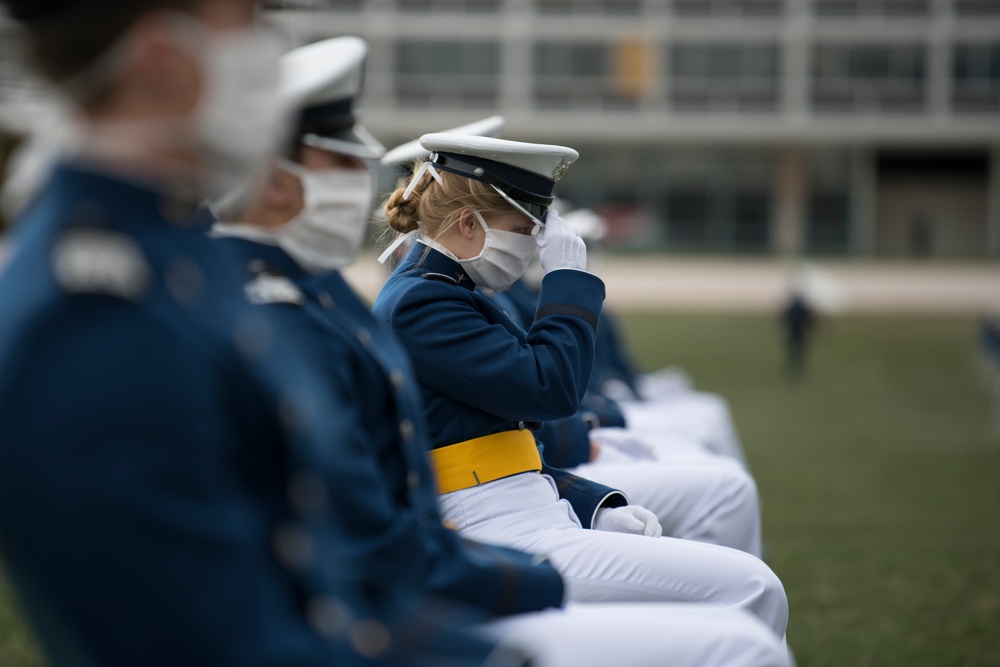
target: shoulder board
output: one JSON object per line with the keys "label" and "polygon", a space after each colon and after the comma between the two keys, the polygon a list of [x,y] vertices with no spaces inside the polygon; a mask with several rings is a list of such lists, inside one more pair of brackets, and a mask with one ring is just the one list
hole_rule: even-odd
{"label": "shoulder board", "polygon": [[244,292],[248,300],[255,305],[261,305],[279,303],[302,305],[306,299],[300,289],[287,277],[262,274],[253,279],[244,286]]}
{"label": "shoulder board", "polygon": [[454,277],[444,274],[433,272],[429,272],[422,275],[423,279],[440,281],[449,283],[454,285],[458,285],[458,281]]}
{"label": "shoulder board", "polygon": [[147,289],[150,279],[151,270],[142,249],[134,239],[119,233],[101,229],[86,228],[68,230],[60,235],[56,241],[51,258],[53,274],[60,287],[68,293],[84,293],[108,295],[130,300],[137,300]]}

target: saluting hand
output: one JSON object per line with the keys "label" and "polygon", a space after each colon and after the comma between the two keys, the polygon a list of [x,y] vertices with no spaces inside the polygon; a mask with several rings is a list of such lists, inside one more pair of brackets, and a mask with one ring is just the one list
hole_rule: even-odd
{"label": "saluting hand", "polygon": [[646,535],[644,536],[658,537],[662,536],[662,529],[655,514],[640,506],[629,506],[599,509],[594,522],[594,529],[603,531]]}
{"label": "saluting hand", "polygon": [[587,254],[586,245],[577,232],[551,208],[546,215],[545,224],[538,232],[536,237],[539,250],[539,257],[544,273],[559,269],[567,269],[586,270]]}

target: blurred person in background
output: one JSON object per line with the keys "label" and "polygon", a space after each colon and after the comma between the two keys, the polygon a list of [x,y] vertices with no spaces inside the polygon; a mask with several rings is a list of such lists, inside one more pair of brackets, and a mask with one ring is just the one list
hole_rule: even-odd
{"label": "blurred person in background", "polygon": [[784,336],[784,341],[786,353],[786,372],[789,378],[796,380],[805,378],[809,339],[814,329],[817,320],[814,311],[801,290],[793,290],[782,310],[780,320]]}
{"label": "blurred person in background", "polygon": [[[604,287],[599,278],[586,272],[586,250],[582,241],[550,207],[555,182],[578,155],[570,148],[450,134],[430,134],[420,140],[431,158],[421,164],[407,187],[396,189],[384,206],[388,223],[399,233],[417,237],[413,249],[386,282],[373,307],[376,317],[395,332],[411,357],[427,410],[443,516],[468,538],[547,554],[567,581],[570,601],[654,601],[717,602],[754,612],[782,638],[788,611],[780,583],[766,566],[748,553],[672,538],[650,539],[648,510],[629,505],[625,494],[545,465],[532,432],[542,422],[575,414],[588,384]],[[483,293],[502,291],[522,275],[537,249],[545,273],[538,308],[526,332]]]}
{"label": "blurred person in background", "polygon": [[384,150],[356,120],[354,109],[360,92],[366,45],[360,38],[344,37],[313,43],[290,52],[282,59],[282,95],[297,110],[297,129],[281,157],[255,181],[247,203],[222,208],[212,234],[233,254],[249,300],[281,321],[295,348],[309,357],[337,397],[354,407],[343,424],[348,440],[338,451],[329,501],[345,509],[345,552],[360,563],[358,574],[370,596],[381,599],[405,590],[442,596],[476,607],[494,621],[483,626],[485,633],[528,647],[540,665],[712,665],[783,664],[779,644],[765,626],[746,614],[719,606],[639,605],[578,605],[559,610],[565,592],[562,579],[545,558],[464,540],[442,523],[427,452],[429,445],[420,393],[402,346],[379,324],[339,272],[353,261],[363,242],[375,183],[364,161],[379,157]]}
{"label": "blurred person in background", "polygon": [[350,560],[343,558],[341,510],[325,503],[328,473],[349,407],[326,395],[322,381],[285,345],[276,321],[247,304],[218,246],[207,237],[210,218],[199,203],[248,177],[283,137],[284,114],[276,95],[279,42],[257,22],[256,4],[248,0],[3,0],[13,18],[24,23],[30,59],[74,106],[72,143],[15,223],[9,259],[0,273],[0,548],[7,571],[53,667],[96,665],[103,667],[433,665],[478,665],[489,656],[514,665],[494,652],[493,643],[459,631],[470,618],[402,596],[375,607],[361,594]]}

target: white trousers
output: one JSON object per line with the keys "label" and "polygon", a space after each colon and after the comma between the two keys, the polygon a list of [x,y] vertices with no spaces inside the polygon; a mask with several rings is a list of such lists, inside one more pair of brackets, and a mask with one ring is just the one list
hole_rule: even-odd
{"label": "white trousers", "polygon": [[566,581],[568,602],[685,602],[716,603],[746,611],[760,618],[779,638],[784,636],[788,613],[786,596],[779,580],[762,561],[744,552],[719,546],[671,538],[649,538],[644,536],[583,529],[569,504],[559,499],[552,478],[538,473],[525,473],[439,496],[443,516],[465,537],[483,542],[507,546],[547,556]]}
{"label": "white trousers", "polygon": [[732,419],[728,404],[722,397],[711,393],[690,391],[677,393],[661,399],[639,402],[624,402],[620,404],[628,429],[640,435],[667,438],[689,438],[702,443],[712,452],[731,458],[748,468],[746,458]]}
{"label": "white trousers", "polygon": [[766,626],[748,614],[716,605],[620,604],[590,605],[569,605],[563,609],[518,615],[486,624],[483,630],[503,645],[516,647],[528,652],[538,667],[786,667],[787,653]]}
{"label": "white trousers", "polygon": [[[761,557],[761,519],[758,491],[753,478],[739,465],[730,459],[705,453],[671,460],[665,456],[652,460],[638,460],[604,442],[597,461],[573,468],[572,473],[625,492],[632,504],[640,505],[656,514],[665,536],[698,541],[737,549]],[[596,429],[591,436],[601,443],[601,432],[611,429]]]}

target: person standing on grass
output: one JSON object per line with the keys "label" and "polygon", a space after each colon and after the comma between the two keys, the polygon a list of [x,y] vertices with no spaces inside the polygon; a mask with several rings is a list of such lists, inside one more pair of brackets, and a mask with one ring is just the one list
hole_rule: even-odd
{"label": "person standing on grass", "polygon": [[804,378],[806,370],[809,339],[815,326],[815,316],[812,308],[801,292],[793,291],[781,313],[781,323],[784,335],[786,354],[786,372],[789,377],[796,380]]}
{"label": "person standing on grass", "polygon": [[343,549],[342,509],[325,503],[327,472],[349,407],[325,396],[323,383],[284,342],[276,321],[246,303],[219,248],[207,236],[210,219],[199,203],[246,178],[283,136],[283,115],[277,95],[279,42],[257,22],[257,8],[250,0],[3,0],[13,18],[24,23],[32,61],[76,106],[75,143],[16,222],[10,257],[0,274],[0,554],[52,667],[351,667],[363,665],[477,665],[493,655],[494,643],[460,631],[469,619],[400,595],[376,607],[365,598]]}

